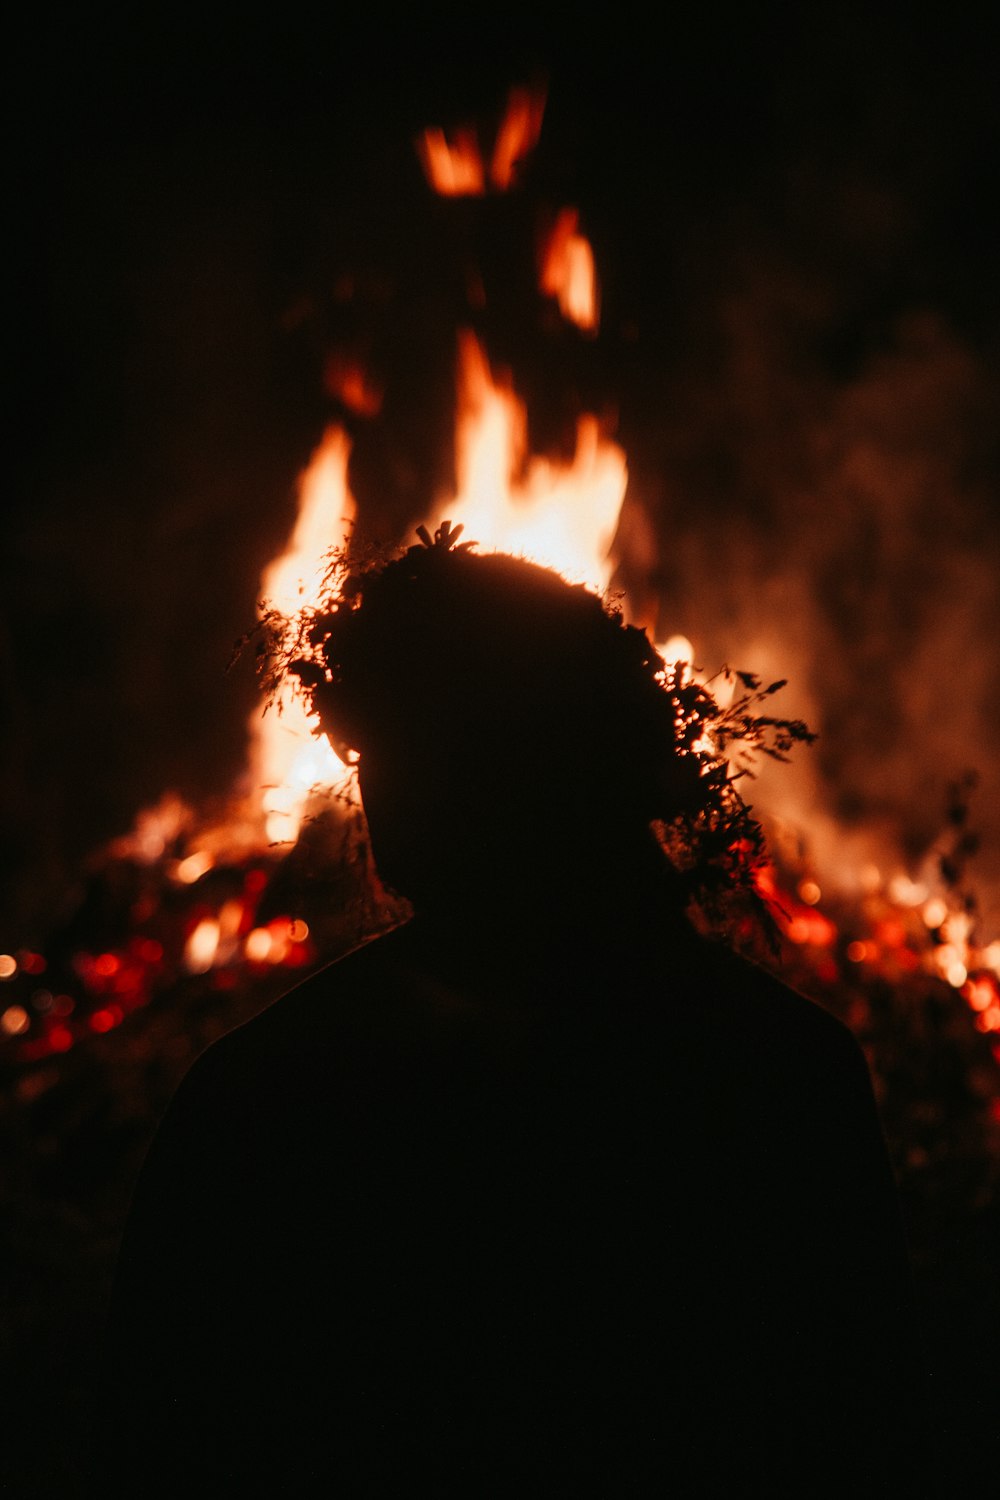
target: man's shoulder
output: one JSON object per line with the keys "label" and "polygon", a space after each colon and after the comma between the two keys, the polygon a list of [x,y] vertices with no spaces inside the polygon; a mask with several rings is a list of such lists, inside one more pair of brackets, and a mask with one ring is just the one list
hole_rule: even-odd
{"label": "man's shoulder", "polygon": [[732,1044],[765,1065],[794,1069],[804,1077],[815,1069],[866,1070],[859,1043],[846,1025],[822,1005],[802,994],[774,972],[726,948],[711,946],[707,951],[700,983],[703,992],[694,1002],[701,1005],[708,1026],[713,1032],[726,1033]]}

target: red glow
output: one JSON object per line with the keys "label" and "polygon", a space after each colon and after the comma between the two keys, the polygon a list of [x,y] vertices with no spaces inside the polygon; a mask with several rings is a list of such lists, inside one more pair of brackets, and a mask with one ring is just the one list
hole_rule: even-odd
{"label": "red glow", "polygon": [[147,965],[155,965],[162,960],[164,951],[161,943],[154,939],[146,937],[141,937],[133,941],[132,947],[138,958]]}
{"label": "red glow", "polygon": [[820,912],[809,908],[798,908],[786,924],[787,935],[792,942],[822,947],[830,946],[835,940],[837,935],[834,924]]}
{"label": "red glow", "polygon": [[288,946],[281,960],[285,966],[296,968],[304,967],[312,961],[313,955],[311,948],[306,943],[293,943]]}
{"label": "red glow", "polygon": [[110,1005],[94,1012],[88,1019],[88,1024],[91,1030],[100,1034],[106,1033],[118,1025],[123,1020],[123,1011],[119,1005]]}
{"label": "red glow", "polygon": [[97,956],[93,962],[93,972],[103,978],[109,978],[115,975],[120,967],[120,960],[114,953],[106,952]]}
{"label": "red glow", "polygon": [[74,1040],[73,1034],[69,1027],[61,1023],[56,1023],[47,1030],[46,1039],[49,1050],[53,1052],[65,1052],[72,1047]]}
{"label": "red glow", "polygon": [[360,416],[373,417],[380,411],[383,399],[383,390],[369,375],[361,365],[338,353],[334,353],[327,360],[324,370],[324,381],[329,394],[340,400],[349,410]]}
{"label": "red glow", "polygon": [[906,931],[902,922],[896,918],[884,918],[877,923],[875,929],[875,936],[878,943],[884,948],[893,949],[902,948],[906,940]]}

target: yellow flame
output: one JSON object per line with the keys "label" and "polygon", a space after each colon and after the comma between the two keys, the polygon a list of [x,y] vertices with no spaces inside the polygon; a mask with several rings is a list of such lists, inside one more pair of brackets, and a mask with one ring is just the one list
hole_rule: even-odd
{"label": "yellow flame", "polygon": [[[289,616],[320,602],[328,552],[347,543],[356,508],[348,486],[349,439],[339,427],[329,428],[300,480],[298,516],[286,551],[263,571],[261,586],[265,601]],[[254,719],[252,765],[254,785],[263,789],[262,801],[267,839],[272,843],[295,842],[305,808],[314,788],[344,785],[349,772],[325,739],[318,737],[319,720],[309,713],[289,682],[285,682],[269,712]]]}
{"label": "yellow flame", "polygon": [[691,642],[685,635],[672,635],[663,645],[658,647],[660,654],[669,665],[692,664],[694,659],[694,652]]}
{"label": "yellow flame", "polygon": [[611,571],[609,556],[628,479],[624,451],[601,435],[597,418],[585,414],[578,421],[575,454],[568,465],[526,454],[526,419],[524,406],[512,389],[496,382],[482,348],[473,334],[465,331],[459,339],[459,393],[456,432],[457,496],[439,507],[432,525],[445,518],[464,524],[466,537],[479,543],[482,548],[519,554],[601,590],[608,585]]}

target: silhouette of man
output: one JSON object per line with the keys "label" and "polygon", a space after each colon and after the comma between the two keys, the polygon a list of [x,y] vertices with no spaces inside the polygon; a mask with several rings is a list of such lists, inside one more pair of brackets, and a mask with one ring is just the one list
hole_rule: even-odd
{"label": "silhouette of man", "polygon": [[650,823],[670,819],[693,790],[651,647],[587,592],[523,561],[453,548],[448,537],[365,574],[314,632],[323,668],[298,667],[334,743],[354,749],[376,865],[384,882],[411,900],[413,919],[323,970],[202,1055],[183,1083],[147,1159],[121,1253],[109,1342],[111,1392],[120,1415],[103,1492],[160,1493],[575,1495],[912,1492],[919,1487],[920,1366],[894,1189],[861,1051],[838,1021],[689,926]]}

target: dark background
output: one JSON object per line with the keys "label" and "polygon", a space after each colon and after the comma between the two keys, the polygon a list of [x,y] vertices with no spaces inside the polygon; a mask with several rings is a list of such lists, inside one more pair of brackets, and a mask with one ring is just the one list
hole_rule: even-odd
{"label": "dark background", "polygon": [[[285,7],[264,18],[152,9],[131,18],[37,12],[13,40],[9,80],[12,434],[0,564],[0,950],[44,943],[87,856],[172,787],[203,808],[240,784],[256,690],[248,662],[226,674],[233,640],[251,625],[261,569],[284,546],[296,512],[296,480],[329,420],[346,420],[355,442],[352,478],[366,535],[397,541],[448,491],[455,326],[472,320],[527,399],[535,448],[565,447],[581,405],[613,419],[630,464],[619,581],[657,606],[658,634],[689,633],[709,667],[725,661],[791,680],[782,709],[806,714],[821,740],[758,794],[812,849],[817,872],[849,886],[866,859],[921,875],[944,816],[948,783],[971,766],[981,775],[971,814],[984,846],[973,868],[986,938],[1000,934],[1000,573],[996,180],[1000,161],[993,41],[976,6],[953,7],[929,21],[911,8],[675,6],[639,26],[617,8],[570,40],[564,16],[391,17]],[[25,1493],[73,1493],[83,1427],[103,1418],[93,1355],[128,1186],[158,1113],[191,1055],[240,1014],[237,1002],[195,985],[129,1028],[74,1049],[54,1081],[4,1116],[12,1168],[6,1198],[27,1205],[12,1234],[14,1344],[24,1355],[10,1426]],[[892,1129],[897,1166],[917,1140],[931,1163],[905,1202],[919,1207],[918,1266],[948,1448],[965,1478],[988,1471],[990,1305],[995,1309],[996,1215],[973,1108],[915,1125],[922,1099],[966,1100],[972,1023],[950,990],[915,1004],[881,985],[882,1055],[907,1106]],[[543,134],[516,194],[467,203],[433,198],[412,145],[423,126],[476,120],[487,143],[512,82],[541,77],[549,88]],[[576,204],[597,256],[604,316],[597,340],[556,325],[534,290],[537,225],[562,204]],[[365,423],[343,412],[323,384],[331,349],[360,353],[386,388],[382,415]],[[486,309],[471,311],[462,291],[470,262],[486,284]]]}

